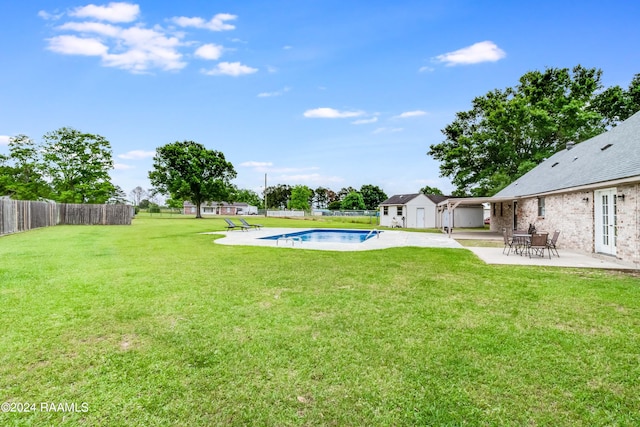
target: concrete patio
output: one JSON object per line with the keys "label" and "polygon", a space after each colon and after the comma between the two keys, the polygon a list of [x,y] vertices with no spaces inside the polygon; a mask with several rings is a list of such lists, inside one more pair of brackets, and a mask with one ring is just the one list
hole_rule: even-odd
{"label": "concrete patio", "polygon": [[472,232],[455,232],[450,236],[456,240],[483,240],[496,242],[499,247],[472,247],[466,246],[465,248],[471,251],[487,264],[518,265],[552,266],[559,267],[592,268],[619,270],[638,270],[640,266],[623,263],[615,258],[610,256],[589,253],[566,249],[562,249],[560,239],[559,244],[559,257],[552,255],[550,259],[545,251],[545,257],[521,255],[512,252],[508,255],[504,254],[503,236],[500,233],[484,231]]}
{"label": "concrete patio", "polygon": [[[241,245],[316,250],[351,251],[377,250],[398,247],[427,247],[464,249],[472,252],[480,259],[488,264],[544,266],[563,267],[609,269],[614,270],[638,270],[640,266],[625,264],[620,262],[614,258],[593,254],[559,248],[560,257],[530,257],[512,253],[508,255],[503,254],[502,237],[499,233],[485,232],[454,232],[450,238],[447,234],[402,231],[396,230],[382,230],[379,236],[371,238],[362,243],[320,243],[285,240],[278,241],[260,239],[269,236],[284,235],[305,230],[289,228],[263,228],[244,231],[239,230],[211,232],[205,234],[217,234],[225,236],[215,240],[215,244],[230,245]],[[487,240],[496,242],[494,247],[487,247],[463,246],[457,240]]]}

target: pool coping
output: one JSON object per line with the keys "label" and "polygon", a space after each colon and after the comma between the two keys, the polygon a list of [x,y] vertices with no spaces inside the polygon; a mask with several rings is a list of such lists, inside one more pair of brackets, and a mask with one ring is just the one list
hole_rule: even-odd
{"label": "pool coping", "polygon": [[[225,236],[214,241],[216,244],[229,245],[236,245],[257,246],[300,249],[340,251],[359,251],[385,249],[396,247],[409,247],[464,248],[455,240],[450,238],[443,234],[386,230],[382,230],[378,236],[370,238],[360,243],[306,242],[288,239],[276,240],[267,240],[261,238],[277,235],[283,235],[306,231],[322,229],[317,227],[303,228],[270,228],[264,227],[259,229],[210,232],[205,234],[219,234]],[[326,228],[326,230],[344,230],[339,228]],[[343,229],[352,231],[355,229]]]}

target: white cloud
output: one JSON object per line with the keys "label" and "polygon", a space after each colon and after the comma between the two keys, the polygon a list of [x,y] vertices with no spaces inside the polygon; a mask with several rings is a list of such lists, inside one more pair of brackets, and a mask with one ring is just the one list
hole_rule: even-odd
{"label": "white cloud", "polygon": [[213,31],[223,31],[235,29],[235,26],[224,22],[234,20],[238,17],[231,14],[221,13],[215,15],[211,20],[207,21],[199,17],[175,17],[171,20],[180,27],[191,27],[203,29],[207,29]]}
{"label": "white cloud", "polygon": [[378,117],[373,117],[369,119],[362,119],[353,121],[352,124],[357,125],[367,124],[374,123],[378,121]]}
{"label": "white cloud", "polygon": [[115,170],[126,170],[135,169],[135,167],[133,166],[121,163],[114,163],[114,166],[113,166]]}
{"label": "white cloud", "polygon": [[[178,50],[183,44],[178,37],[171,37],[158,30],[134,26],[135,27],[124,28],[109,24],[93,22],[69,22],[57,27],[62,30],[76,31],[86,37],[79,37],[75,35],[62,35],[48,39],[49,43],[48,49],[63,54],[100,56],[104,65],[123,69],[138,73],[146,72],[152,68],[159,68],[165,70],[178,70],[184,68],[187,64],[182,59],[182,55]],[[97,34],[101,39],[86,36],[90,34]],[[109,41],[112,47],[104,43]]]}
{"label": "white cloud", "polygon": [[60,30],[68,30],[83,33],[95,33],[103,36],[112,37],[119,37],[122,31],[122,28],[114,25],[96,22],[68,22],[64,24],[57,27]]}
{"label": "white cloud", "polygon": [[210,60],[216,60],[220,58],[224,50],[223,46],[218,45],[211,43],[200,46],[195,52],[195,55],[203,59]]}
{"label": "white cloud", "polygon": [[290,87],[286,87],[279,91],[269,92],[263,92],[258,94],[257,97],[273,97],[280,96],[289,91],[290,91]]}
{"label": "white cloud", "polygon": [[121,2],[112,2],[105,6],[97,6],[93,4],[76,8],[68,14],[80,18],[92,18],[105,21],[114,22],[131,22],[136,20],[140,12],[139,5]]}
{"label": "white cloud", "polygon": [[420,66],[419,72],[431,72],[435,70],[433,67],[427,66],[422,66],[421,68]]}
{"label": "white cloud", "polygon": [[[140,7],[136,4],[124,2],[111,2],[106,5],[97,5],[91,4],[73,9],[66,13],[67,17],[81,18],[81,21],[68,21],[54,28],[67,33],[47,39],[47,49],[60,54],[71,55],[97,56],[101,58],[103,66],[119,68],[135,73],[146,73],[156,69],[171,71],[181,70],[188,65],[182,50],[188,47],[200,45],[190,57],[195,57],[208,60],[218,60],[226,49],[222,46],[212,43],[204,44],[194,40],[187,39],[188,35],[185,31],[165,28],[159,25],[148,28],[137,20],[140,14]],[[194,27],[219,31],[235,29],[227,22],[238,18],[234,15],[222,13],[216,15],[208,21],[201,18],[173,18],[174,22],[183,27]],[[223,62],[205,74],[237,76],[257,72],[258,69],[249,67],[238,62],[231,63]],[[56,19],[64,15],[54,15],[42,10],[39,14],[43,19]]]}
{"label": "white cloud", "polygon": [[48,49],[55,52],[68,55],[102,56],[107,54],[108,50],[107,46],[103,44],[100,40],[92,38],[83,38],[72,35],[63,35],[48,39],[49,44]]}
{"label": "white cloud", "polygon": [[0,135],[0,145],[8,145],[11,137],[7,135]]}
{"label": "white cloud", "polygon": [[202,70],[202,73],[208,75],[227,75],[236,77],[241,75],[245,75],[254,73],[258,71],[258,69],[243,65],[239,62],[235,62],[231,63],[227,62],[222,62],[218,64],[216,68],[209,70]]}
{"label": "white cloud", "polygon": [[318,108],[314,109],[308,110],[304,112],[304,117],[311,118],[348,118],[361,116],[365,113],[361,111],[341,111],[331,108]]}
{"label": "white cloud", "polygon": [[427,115],[428,113],[424,111],[420,110],[414,110],[416,111],[412,111],[404,112],[399,115],[394,117],[395,118],[406,118],[422,116]]}
{"label": "white cloud", "polygon": [[155,151],[133,150],[126,153],[118,155],[119,158],[124,159],[138,159],[151,158],[155,156]]}
{"label": "white cloud", "polygon": [[449,66],[472,64],[487,62],[495,62],[505,57],[506,53],[491,41],[483,41],[461,49],[451,52],[436,56],[434,61],[444,63]]}
{"label": "white cloud", "polygon": [[64,13],[50,13],[43,10],[42,10],[38,12],[38,16],[43,19],[48,20],[55,20],[59,19],[64,16]]}

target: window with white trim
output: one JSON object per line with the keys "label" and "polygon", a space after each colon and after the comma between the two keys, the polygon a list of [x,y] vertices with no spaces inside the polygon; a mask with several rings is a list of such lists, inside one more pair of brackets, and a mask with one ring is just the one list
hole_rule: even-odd
{"label": "window with white trim", "polygon": [[544,217],[545,215],[545,199],[544,197],[540,197],[537,199],[538,203],[538,216],[540,217]]}

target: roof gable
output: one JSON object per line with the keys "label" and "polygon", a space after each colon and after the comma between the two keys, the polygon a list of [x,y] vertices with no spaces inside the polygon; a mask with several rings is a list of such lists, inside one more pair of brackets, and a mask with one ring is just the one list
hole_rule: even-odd
{"label": "roof gable", "polygon": [[567,149],[558,152],[496,194],[495,197],[514,197],[538,194],[605,182],[620,179],[636,177],[640,180],[640,111],[622,123],[608,131]]}

